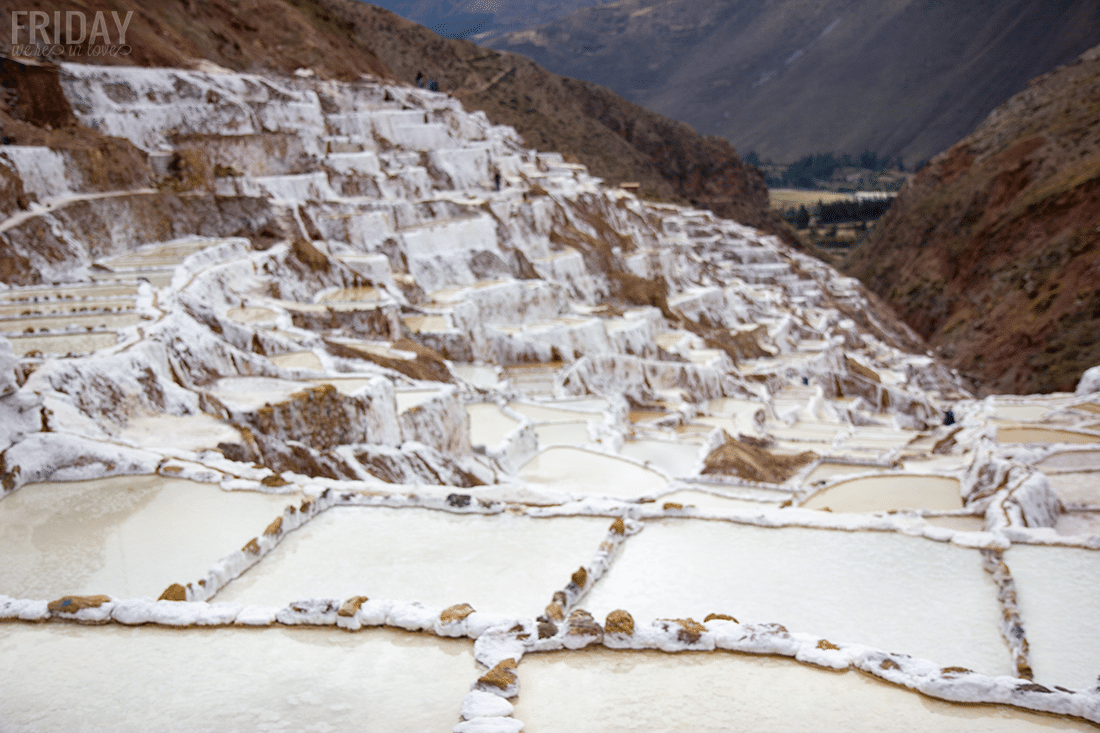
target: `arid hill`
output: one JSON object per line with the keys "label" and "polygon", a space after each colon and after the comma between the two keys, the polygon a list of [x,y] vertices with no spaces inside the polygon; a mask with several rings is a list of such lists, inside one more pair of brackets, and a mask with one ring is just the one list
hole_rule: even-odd
{"label": "arid hill", "polygon": [[901,194],[869,240],[852,253],[846,268],[893,305],[907,322],[936,347],[943,358],[971,376],[986,390],[1018,393],[1072,390],[1084,370],[1100,362],[1100,45],[1069,64],[1032,81],[1028,88],[1001,105],[972,134],[930,162]]}
{"label": "arid hill", "polygon": [[[152,4],[128,0],[86,2],[84,11],[135,11],[126,36],[133,53],[117,56],[61,55],[55,60],[193,68],[201,59],[234,70],[290,74],[304,67],[323,79],[354,80],[364,74],[411,83],[419,72],[438,81],[442,92],[457,96],[469,110],[483,110],[492,122],[514,126],[532,148],[565,153],[611,183],[638,182],[643,196],[697,205],[777,235],[792,244],[800,244],[795,234],[768,206],[766,186],[759,171],[742,163],[733,147],[723,139],[698,135],[689,127],[638,107],[595,85],[555,76],[523,56],[487,50],[467,41],[447,39],[383,9],[350,0],[173,0]],[[39,0],[23,3],[4,0],[0,5],[0,39],[10,40],[11,10],[53,10],[52,4]]]}
{"label": "arid hill", "polygon": [[832,151],[900,156],[910,165],[940,153],[969,132],[996,106],[1025,87],[1028,80],[1070,60],[1100,41],[1100,6],[1093,0],[1018,0],[975,3],[914,0],[627,0],[582,11],[551,23],[494,40],[491,46],[527,55],[552,72],[601,84],[631,101],[688,124],[702,133],[724,136],[744,155],[750,150],[786,163],[808,153]]}

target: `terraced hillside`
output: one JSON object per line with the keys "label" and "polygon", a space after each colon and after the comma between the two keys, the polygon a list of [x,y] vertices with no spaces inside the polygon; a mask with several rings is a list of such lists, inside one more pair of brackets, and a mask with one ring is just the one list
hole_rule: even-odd
{"label": "terraced hillside", "polygon": [[[64,134],[110,141],[138,161],[126,178],[98,175],[103,159],[57,145],[5,145],[0,358],[0,682],[4,730],[257,728],[605,731],[636,720],[638,690],[646,692],[645,713],[668,729],[725,730],[733,719],[764,729],[775,723],[908,730],[916,719],[937,730],[1090,729],[1100,718],[1095,583],[1100,547],[1100,399],[1090,378],[1076,395],[977,399],[858,283],[772,237],[699,209],[647,202],[601,182],[560,155],[529,150],[514,132],[444,96],[400,85],[218,71],[65,65],[52,76],[75,121]],[[757,695],[734,694],[713,680],[765,685]]]}

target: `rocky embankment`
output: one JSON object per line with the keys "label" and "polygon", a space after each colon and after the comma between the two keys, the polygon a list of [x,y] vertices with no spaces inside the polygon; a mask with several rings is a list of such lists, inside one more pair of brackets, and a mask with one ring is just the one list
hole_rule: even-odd
{"label": "rocky embankment", "polygon": [[1072,63],[1034,80],[1027,89],[1000,106],[973,133],[929,163],[899,197],[870,238],[853,252],[845,268],[893,305],[905,320],[935,347],[940,355],[990,392],[1071,391],[1084,370],[1100,361],[1100,46]]}

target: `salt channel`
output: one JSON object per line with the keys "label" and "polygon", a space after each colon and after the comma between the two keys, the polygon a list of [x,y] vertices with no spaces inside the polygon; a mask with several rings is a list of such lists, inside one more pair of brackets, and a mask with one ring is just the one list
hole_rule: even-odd
{"label": "salt channel", "polygon": [[74,482],[31,484],[0,502],[0,543],[5,561],[0,567],[0,593],[17,598],[55,599],[67,594],[109,594],[120,598],[157,597],[170,585],[198,580],[218,559],[234,551],[261,532],[294,500],[293,496],[224,491],[213,485],[149,475],[117,477]]}

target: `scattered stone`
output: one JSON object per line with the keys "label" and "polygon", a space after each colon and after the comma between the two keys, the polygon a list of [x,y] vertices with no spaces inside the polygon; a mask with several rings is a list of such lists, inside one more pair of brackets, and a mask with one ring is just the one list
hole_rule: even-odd
{"label": "scattered stone", "polygon": [[337,613],[338,616],[347,618],[354,617],[363,603],[370,599],[365,596],[354,596],[344,601],[341,605]]}
{"label": "scattered stone", "polygon": [[735,623],[739,623],[736,618],[729,615],[716,613],[712,613],[705,616],[704,623],[708,622],[712,620],[723,620],[730,621]]}
{"label": "scattered stone", "polygon": [[517,666],[517,660],[510,658],[506,658],[478,679],[478,683],[494,687],[504,691],[509,687],[516,684],[517,680],[517,676],[515,671]]}
{"label": "scattered stone", "polygon": [[632,635],[634,631],[634,621],[631,615],[627,611],[619,609],[610,612],[607,616],[604,628],[607,633],[618,633],[626,635]]}
{"label": "scattered stone", "polygon": [[90,596],[66,596],[60,599],[50,602],[47,607],[50,613],[74,614],[83,609],[88,608],[97,608],[111,601],[110,597],[105,595],[92,595]]}
{"label": "scattered stone", "polygon": [[538,635],[539,639],[544,639],[554,637],[558,632],[558,628],[552,621],[540,621],[538,624]]}
{"label": "scattered stone", "polygon": [[475,612],[475,608],[466,603],[454,605],[443,610],[440,615],[440,621],[445,624],[455,623],[463,620],[471,614]]}
{"label": "scattered stone", "polygon": [[158,600],[165,601],[173,601],[182,602],[187,600],[186,595],[186,589],[182,584],[174,583],[168,587],[165,591],[163,591]]}

